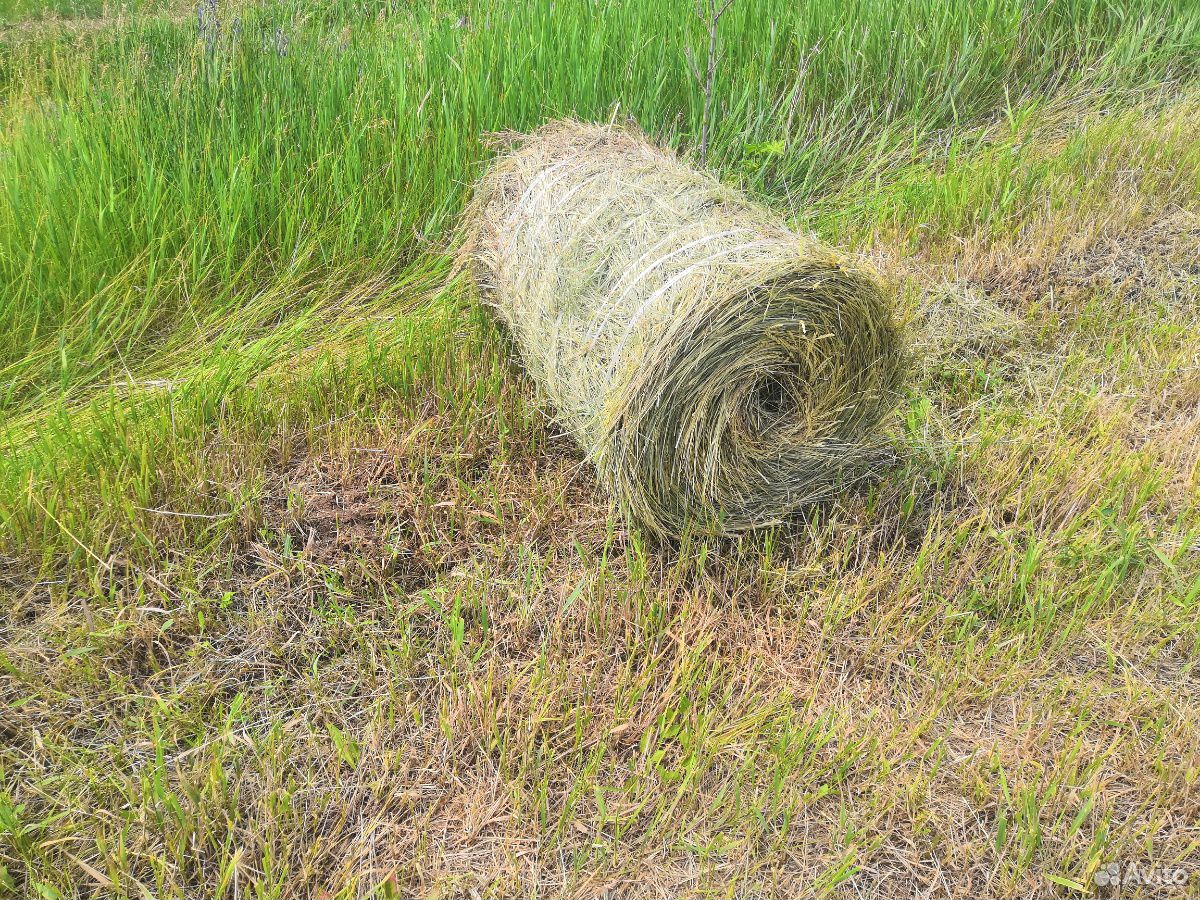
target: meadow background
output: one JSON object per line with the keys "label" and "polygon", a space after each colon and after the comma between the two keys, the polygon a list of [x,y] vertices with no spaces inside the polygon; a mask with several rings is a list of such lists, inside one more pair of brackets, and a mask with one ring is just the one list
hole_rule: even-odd
{"label": "meadow background", "polygon": [[[488,133],[533,128],[552,116],[633,121],[697,163],[706,92],[688,62],[707,53],[708,33],[690,3],[674,0],[135,4],[0,0],[0,895],[30,896],[649,895],[1086,895],[1104,863],[1176,865],[1200,883],[1200,8],[1189,0],[735,0],[721,20],[706,164],[803,228],[864,256],[885,278],[914,336],[915,370],[891,428],[895,464],[877,480],[781,529],[736,540],[652,545],[617,519],[572,443],[551,422],[451,258],[458,215],[489,154]],[[1188,894],[1177,884],[1125,889],[1148,896]]]}

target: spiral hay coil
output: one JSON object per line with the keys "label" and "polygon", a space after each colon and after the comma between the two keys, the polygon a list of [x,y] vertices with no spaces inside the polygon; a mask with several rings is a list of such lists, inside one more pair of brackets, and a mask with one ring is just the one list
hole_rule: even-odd
{"label": "spiral hay coil", "polygon": [[464,251],[487,302],[507,326],[526,369],[630,518],[661,537],[683,532],[728,533],[781,522],[806,503],[825,498],[870,468],[880,443],[871,435],[894,404],[904,356],[897,327],[878,284],[815,240],[792,232],[766,210],[627,128],[561,121],[515,141],[484,175],[468,213]]}

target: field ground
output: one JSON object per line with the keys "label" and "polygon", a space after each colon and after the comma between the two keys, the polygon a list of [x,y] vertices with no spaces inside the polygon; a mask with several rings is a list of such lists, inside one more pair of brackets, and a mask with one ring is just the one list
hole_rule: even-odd
{"label": "field ground", "polygon": [[704,106],[684,49],[707,47],[688,3],[414,2],[312,6],[0,7],[0,386],[0,896],[690,895],[1090,895],[1102,864],[1182,867],[1191,885],[1122,886],[1124,896],[1186,896],[1200,888],[1200,10],[1187,2],[736,0],[723,22],[709,165],[804,227],[871,260],[894,291],[917,350],[905,401],[891,425],[894,462],[879,478],[785,528],[740,539],[654,546],[619,522],[572,442],[555,428],[466,283],[448,278],[455,217],[486,156],[483,135],[568,113],[592,119],[626,115],[694,159]]}

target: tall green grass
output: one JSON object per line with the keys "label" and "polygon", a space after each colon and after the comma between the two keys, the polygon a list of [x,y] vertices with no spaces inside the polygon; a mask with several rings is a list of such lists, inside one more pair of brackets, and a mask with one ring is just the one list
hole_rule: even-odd
{"label": "tall green grass", "polygon": [[[0,0],[0,24],[13,24],[50,18],[70,19],[95,17],[103,14],[109,10],[110,4],[102,0]],[[136,8],[136,4],[111,4],[115,11],[128,11],[131,7]]]}
{"label": "tall green grass", "polygon": [[[146,21],[132,29],[80,38],[69,34],[6,48],[8,121],[0,168],[0,410],[30,402],[41,393],[70,391],[137,363],[177,332],[216,328],[254,303],[251,293],[278,280],[309,281],[320,294],[325,279],[404,272],[443,238],[485,153],[482,138],[488,131],[531,128],[550,116],[633,116],[649,131],[687,149],[698,132],[703,97],[685,62],[688,48],[701,52],[705,38],[689,4],[632,0],[525,4],[490,0],[476,3],[281,5],[221,12],[217,23]],[[722,23],[712,159],[717,167],[800,208],[849,174],[946,126],[987,119],[1025,98],[1064,89],[1064,81],[1118,88],[1191,73],[1200,59],[1200,9],[1184,1],[1150,0],[1133,5],[1096,0],[977,0],[952,5],[930,0],[786,3],[779,0],[737,0]]]}

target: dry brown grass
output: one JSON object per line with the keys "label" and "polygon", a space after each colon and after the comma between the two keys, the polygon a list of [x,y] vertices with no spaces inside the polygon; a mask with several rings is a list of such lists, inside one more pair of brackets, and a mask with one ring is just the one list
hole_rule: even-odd
{"label": "dry brown grass", "polygon": [[981,283],[989,293],[1003,294],[1017,302],[1026,303],[1033,299],[1052,298],[1065,302],[1101,291],[1119,293],[1129,302],[1190,302],[1190,288],[1200,281],[1200,215],[1189,209],[1167,209],[1137,216],[1133,221],[1111,225],[1058,253],[1005,261],[981,275]]}
{"label": "dry brown grass", "polygon": [[[1199,814],[1194,639],[1178,629],[1168,574],[1149,556],[1071,628],[1039,614],[1041,604],[1072,620],[1093,600],[1104,569],[1089,559],[1121,552],[1103,516],[1079,514],[1100,502],[1125,451],[1089,439],[1085,430],[1050,452],[1039,427],[972,457],[949,483],[921,495],[914,470],[763,546],[730,543],[652,554],[607,525],[607,510],[571,455],[534,455],[491,466],[497,439],[485,426],[464,444],[415,423],[384,432],[350,434],[284,473],[263,518],[272,540],[248,542],[229,581],[236,603],[202,633],[176,609],[172,627],[149,605],[91,633],[87,656],[62,658],[55,644],[79,627],[78,614],[31,589],[22,619],[7,628],[6,658],[21,671],[19,725],[10,719],[11,754],[31,767],[21,800],[32,822],[66,802],[87,813],[40,850],[68,865],[95,839],[123,891],[171,889],[201,879],[227,839],[240,849],[223,875],[240,885],[267,877],[285,897],[324,885],[392,884],[398,893],[701,894],[733,883],[776,896],[816,893],[1017,894],[1043,890],[1045,872],[1072,871],[1105,834],[1106,854],[1140,857],[1152,838],[1156,859],[1188,860]],[[76,758],[103,774],[85,784],[37,778],[38,762]],[[1061,453],[1071,455],[1074,483],[1025,481]],[[131,715],[157,721],[152,743],[126,743]],[[125,824],[105,811],[124,799],[146,804],[147,817]],[[80,885],[102,886],[106,870],[96,865],[77,874]],[[1028,573],[1013,543],[1042,548]],[[462,473],[419,484],[421,466]],[[62,703],[90,683],[88,706]]]}

